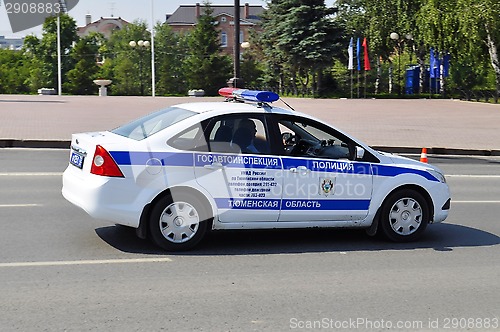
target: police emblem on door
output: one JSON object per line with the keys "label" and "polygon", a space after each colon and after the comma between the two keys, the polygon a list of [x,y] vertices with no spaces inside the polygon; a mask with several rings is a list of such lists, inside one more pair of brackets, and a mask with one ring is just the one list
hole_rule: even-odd
{"label": "police emblem on door", "polygon": [[329,196],[329,195],[333,195],[335,190],[335,178],[331,179],[332,178],[320,178],[320,195]]}

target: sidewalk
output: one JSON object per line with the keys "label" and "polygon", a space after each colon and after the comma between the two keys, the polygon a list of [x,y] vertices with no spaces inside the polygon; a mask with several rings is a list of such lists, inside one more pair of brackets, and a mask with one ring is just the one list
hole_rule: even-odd
{"label": "sidewalk", "polygon": [[[386,99],[348,99],[350,100],[286,98],[285,101],[298,111],[310,114],[325,121],[375,147],[386,151],[399,152],[420,152],[422,147],[430,148],[430,153],[453,154],[500,155],[500,105],[478,103],[454,100],[420,99],[408,100]],[[207,98],[185,97],[139,97],[57,96],[0,95],[0,147],[39,147],[68,148],[72,133],[90,131],[108,130],[164,107],[184,102],[219,101],[224,99],[216,97]],[[276,106],[287,108],[282,102],[275,102]]]}

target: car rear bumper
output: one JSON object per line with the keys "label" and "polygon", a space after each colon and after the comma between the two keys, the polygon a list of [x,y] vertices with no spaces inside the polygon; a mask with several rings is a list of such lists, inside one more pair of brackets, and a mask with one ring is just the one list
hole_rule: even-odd
{"label": "car rear bumper", "polygon": [[62,194],[64,198],[76,206],[82,209],[94,218],[107,220],[116,223],[133,227],[138,227],[142,208],[136,208],[137,204],[133,204],[134,197],[131,197],[130,192],[126,187],[127,180],[123,178],[113,178],[105,177],[89,174],[84,176],[80,170],[70,165],[63,174],[63,183]]}

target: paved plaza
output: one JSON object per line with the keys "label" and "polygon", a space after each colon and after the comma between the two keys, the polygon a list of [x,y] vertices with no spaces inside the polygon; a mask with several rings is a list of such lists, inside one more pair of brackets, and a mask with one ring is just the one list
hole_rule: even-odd
{"label": "paved plaza", "polygon": [[[285,98],[286,102],[296,110],[312,115],[325,121],[375,147],[397,152],[415,152],[426,146],[431,153],[448,154],[452,153],[484,155],[500,155],[500,105],[455,100],[429,99],[323,99]],[[170,105],[188,102],[221,101],[222,97],[154,97],[112,96],[103,97],[93,96],[48,96],[26,95],[0,95],[0,147],[50,147],[59,148],[69,146],[72,133],[80,132],[108,130],[141,116]],[[287,107],[280,101],[273,104],[280,107]]]}

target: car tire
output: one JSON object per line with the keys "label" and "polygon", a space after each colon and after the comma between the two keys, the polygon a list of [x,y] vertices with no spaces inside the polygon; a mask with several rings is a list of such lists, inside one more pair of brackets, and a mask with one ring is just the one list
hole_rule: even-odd
{"label": "car tire", "polygon": [[153,242],[160,247],[168,251],[183,251],[191,249],[201,241],[205,234],[209,220],[207,211],[209,211],[200,200],[196,197],[183,192],[173,194],[159,200],[153,208],[150,217],[149,224],[151,237]]}
{"label": "car tire", "polygon": [[379,222],[379,226],[384,236],[388,239],[395,242],[409,242],[414,241],[421,237],[429,221],[429,211],[427,202],[421,194],[414,190],[410,189],[403,189],[395,192],[388,196],[383,204]]}

